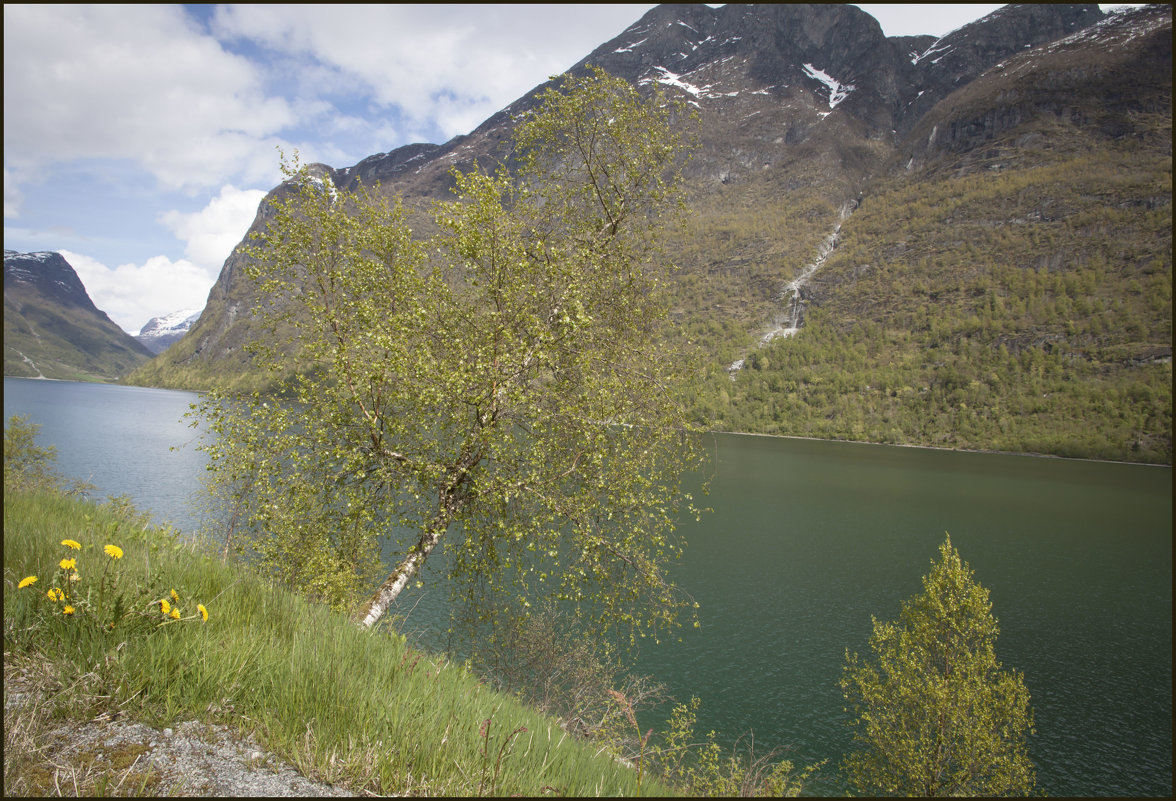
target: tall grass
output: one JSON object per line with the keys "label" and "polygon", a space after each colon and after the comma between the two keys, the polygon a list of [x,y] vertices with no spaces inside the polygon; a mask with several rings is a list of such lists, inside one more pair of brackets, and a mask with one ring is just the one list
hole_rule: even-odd
{"label": "tall grass", "polygon": [[[61,718],[121,711],[158,727],[193,717],[254,733],[260,742],[313,778],[379,794],[664,795],[667,788],[646,776],[640,786],[635,772],[562,731],[556,722],[479,683],[466,667],[409,647],[401,636],[387,630],[362,632],[341,615],[307,602],[232,565],[224,565],[201,548],[150,526],[125,508],[98,506],[50,492],[6,492],[4,503],[4,659],[35,661],[56,687],[47,713]],[[25,575],[52,576],[60,559],[74,554],[84,582],[114,564],[102,551],[105,544],[120,545],[125,555],[117,563],[117,589],[127,596],[128,613],[112,631],[98,610],[65,615],[46,596],[49,579],[18,589]],[[174,589],[186,619],[167,622],[154,603]],[[193,613],[197,600],[209,611],[207,623]],[[63,538],[81,543],[80,552],[62,548]]]}

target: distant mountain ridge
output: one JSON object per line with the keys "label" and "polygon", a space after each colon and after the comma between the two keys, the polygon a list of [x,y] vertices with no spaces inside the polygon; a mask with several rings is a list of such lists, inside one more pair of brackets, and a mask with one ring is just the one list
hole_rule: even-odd
{"label": "distant mountain ridge", "polygon": [[151,318],[141,329],[135,338],[154,354],[159,354],[172,344],[182,338],[199,317],[202,310],[198,309],[185,309],[161,316]]}
{"label": "distant mountain ridge", "polygon": [[[1110,455],[1171,453],[1170,382],[1140,364],[1161,365],[1171,349],[1170,299],[1171,7],[1151,6],[1104,15],[1095,4],[1009,5],[944,36],[885,37],[877,21],[853,5],[660,5],[572,67],[599,66],[641,87],[657,84],[696,107],[701,121],[688,172],[689,226],[669,247],[679,271],[673,291],[683,336],[702,345],[710,361],[699,391],[699,416],[716,428],[971,447]],[[507,158],[514,121],[534,107],[545,83],[447,144],[411,144],[341,169],[311,164],[311,171],[345,188],[376,186],[416,208],[449,194],[451,168],[489,167]],[[249,313],[256,300],[240,269],[245,255],[238,249],[228,258],[200,319],[180,342],[134,375],[135,382],[198,387],[249,374],[246,344],[258,334]],[[979,342],[1018,357],[1029,351],[1072,359],[1057,367],[1060,385],[1083,387],[1081,401],[1041,385],[1039,411],[1028,411],[1031,382],[1015,375],[1033,365],[988,364]],[[860,386],[834,394],[826,388],[846,381],[833,337],[869,350],[864,319],[909,350],[861,368]],[[1095,395],[1142,380],[1137,408],[1114,434],[1059,430],[1075,413],[1108,419]],[[916,392],[872,398],[894,364],[904,375],[885,379]],[[859,421],[841,407],[865,390],[867,414]],[[803,370],[782,367],[812,346]],[[943,313],[942,325],[932,325],[913,310]],[[942,376],[954,364],[968,392]],[[991,415],[973,420],[978,402],[994,403]],[[266,225],[268,212],[263,200],[251,231]],[[953,349],[949,358],[918,355],[942,347]],[[1015,297],[1022,292],[1041,293],[1035,306]],[[750,367],[729,376],[725,367],[737,361]],[[1026,286],[1027,275],[1041,269],[1049,275]],[[815,370],[814,382],[794,378]]]}
{"label": "distant mountain ridge", "polygon": [[22,253],[4,250],[4,375],[84,380],[112,381],[147,360],[152,353],[110,320],[108,316],[95,306],[73,268],[61,254],[53,252]]}

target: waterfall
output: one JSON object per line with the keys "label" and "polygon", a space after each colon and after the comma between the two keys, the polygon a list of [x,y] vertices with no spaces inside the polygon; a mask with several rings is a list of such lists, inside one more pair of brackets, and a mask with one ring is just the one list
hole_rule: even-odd
{"label": "waterfall", "polygon": [[[782,304],[782,311],[774,317],[771,329],[762,335],[756,347],[762,347],[778,337],[790,337],[795,335],[803,325],[805,306],[802,290],[812,277],[824,264],[837,247],[842,225],[860,203],[860,198],[855,201],[849,201],[842,205],[834,229],[819,243],[815,257],[801,272],[798,276],[784,286],[775,298],[777,302]],[[732,380],[735,380],[735,373],[745,365],[746,356],[732,363],[727,369]]]}

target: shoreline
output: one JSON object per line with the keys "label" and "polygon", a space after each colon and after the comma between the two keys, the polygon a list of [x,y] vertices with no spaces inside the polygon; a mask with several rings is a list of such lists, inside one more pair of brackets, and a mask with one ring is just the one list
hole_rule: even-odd
{"label": "shoreline", "polygon": [[816,442],[836,443],[931,450],[945,452],[1020,456],[1036,458],[1132,466],[1155,467],[1172,469],[1172,464],[1141,462],[1134,462],[1097,458],[1070,457],[1044,453],[971,448],[957,448],[906,443],[886,443],[858,440],[791,435],[733,431],[717,429],[707,429],[706,434],[714,434],[809,441]]}
{"label": "shoreline", "polygon": [[[921,449],[948,452],[1004,455],[1121,465],[1130,465],[1173,469],[1173,464],[1145,462],[1133,462],[1109,459],[1062,456],[1054,454],[978,448],[958,448],[907,443],[886,443],[858,440],[751,432],[733,431],[717,429],[709,429],[704,433],[781,439],[802,440],[817,442],[838,442],[852,444]],[[76,383],[107,383],[113,386],[133,387],[148,389],[164,389],[171,391],[201,394],[210,390],[179,389],[129,384],[124,384],[119,381],[111,382],[96,382],[74,381]],[[3,377],[25,380],[71,382],[71,379],[55,379],[42,377],[12,376]]]}

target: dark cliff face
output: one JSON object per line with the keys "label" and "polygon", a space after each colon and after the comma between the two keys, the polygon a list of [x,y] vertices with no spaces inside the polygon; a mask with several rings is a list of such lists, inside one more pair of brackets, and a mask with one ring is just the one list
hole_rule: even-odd
{"label": "dark cliff face", "polygon": [[[899,161],[911,168],[948,156],[966,154],[986,146],[1006,132],[1025,127],[1019,142],[1024,156],[1047,146],[1043,133],[1032,129],[1048,124],[1054,137],[1068,130],[1096,139],[1121,140],[1144,136],[1144,114],[1171,117],[1172,40],[1170,7],[1152,6],[1122,12],[1066,36],[1016,51],[940,102],[914,124],[899,153]],[[1010,156],[1007,146],[1001,151]]]}
{"label": "dark cliff face", "polygon": [[30,290],[64,309],[77,309],[105,316],[94,305],[75,271],[61,255],[55,252],[21,253],[4,250],[4,282],[6,295],[10,288]]}
{"label": "dark cliff face", "polygon": [[1097,4],[1015,4],[1006,6],[935,41],[915,58],[915,69],[910,89],[909,103],[899,122],[899,131],[906,131],[913,127],[926,112],[947,95],[969,83],[990,67],[1029,48],[1056,40],[1100,21],[1104,16]]}
{"label": "dark cliff face", "polygon": [[[816,128],[811,114],[795,113],[800,105],[821,113],[830,111],[830,88],[814,75],[818,72],[851,89],[837,106],[840,117],[851,117],[859,137],[896,144],[936,103],[1006,57],[1093,24],[1104,16],[1095,4],[1009,5],[938,40],[928,36],[886,37],[875,19],[853,5],[784,4],[706,6],[669,4],[657,6],[616,37],[598,47],[569,70],[582,73],[591,64],[636,84],[681,82],[701,90],[691,96],[700,107],[720,106],[736,93],[766,92],[778,101],[778,126],[784,133],[782,144],[799,144]],[[442,145],[415,144],[366,158],[355,166],[333,171],[335,182],[347,188],[379,181],[407,196],[444,197],[452,184],[447,173],[452,166],[467,168],[476,160],[504,158],[515,116],[534,107],[538,93],[551,84],[545,82],[473,130]],[[720,143],[728,138],[714,117],[701,138]],[[708,153],[703,160],[718,163],[726,159],[719,153]]]}

